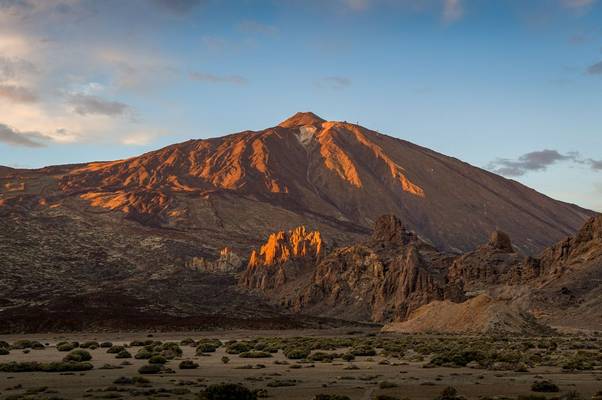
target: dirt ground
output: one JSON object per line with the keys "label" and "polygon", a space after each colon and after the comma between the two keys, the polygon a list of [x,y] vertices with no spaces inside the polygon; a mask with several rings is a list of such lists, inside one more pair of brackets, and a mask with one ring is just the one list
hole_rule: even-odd
{"label": "dirt ground", "polygon": [[[368,400],[382,394],[404,399],[434,399],[447,386],[454,386],[459,394],[469,399],[497,396],[515,398],[520,395],[535,394],[529,389],[534,381],[544,379],[552,381],[560,387],[560,392],[576,391],[585,399],[591,399],[595,393],[602,390],[602,370],[564,373],[559,367],[535,367],[526,372],[498,371],[483,369],[437,367],[424,369],[425,362],[411,362],[389,358],[389,364],[380,363],[387,358],[381,356],[359,357],[350,362],[336,360],[330,363],[288,361],[281,351],[269,358],[249,359],[225,353],[224,346],[207,356],[196,356],[194,347],[182,346],[184,355],[165,364],[176,372],[157,375],[144,375],[150,380],[152,389],[188,389],[190,393],[179,392],[161,393],[157,396],[178,399],[193,399],[207,385],[224,382],[241,383],[252,389],[267,389],[268,398],[294,400],[311,399],[318,393],[347,395],[354,400]],[[73,373],[0,373],[0,399],[39,389],[41,398],[130,398],[133,393],[105,391],[109,387],[125,387],[112,383],[117,378],[138,376],[138,368],[149,361],[132,358],[125,360],[115,358],[115,354],[108,354],[105,348],[91,349],[93,370]],[[115,345],[125,345],[134,340],[147,340],[148,333],[97,333],[93,334],[47,335],[22,335],[0,336],[0,340],[11,343],[20,339],[38,340],[49,347],[43,350],[11,350],[10,354],[0,356],[0,363],[30,361],[44,362],[61,360],[67,353],[58,351],[55,346],[60,341],[110,341]],[[271,336],[331,336],[344,335],[343,331],[231,331],[198,333],[154,333],[152,339],[166,341],[179,341],[185,338],[218,338],[224,341],[233,339],[237,340]],[[200,364],[198,369],[180,370],[177,365],[187,358]],[[294,386],[272,387],[268,383],[294,379]],[[244,369],[240,367],[261,364],[264,368]],[[380,388],[382,381],[393,383],[390,388]],[[114,365],[116,369],[101,369],[104,364]],[[220,360],[226,355],[231,360],[226,365]],[[549,393],[547,397],[558,397],[559,393]],[[138,349],[132,348],[130,352],[134,355]],[[124,360],[132,365],[121,365]]]}

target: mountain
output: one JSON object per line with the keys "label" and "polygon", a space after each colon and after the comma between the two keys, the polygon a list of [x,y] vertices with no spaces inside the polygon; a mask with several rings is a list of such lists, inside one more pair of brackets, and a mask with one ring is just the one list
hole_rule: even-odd
{"label": "mountain", "polygon": [[[107,321],[117,327],[123,321],[139,327],[158,319],[180,327],[191,321],[206,321],[213,325],[247,326],[252,321],[280,324],[290,323],[290,306],[273,303],[237,286],[239,281],[231,275],[245,269],[251,251],[273,232],[287,232],[273,239],[280,258],[312,253],[314,258],[297,266],[298,277],[311,276],[315,263],[321,260],[353,264],[353,257],[339,248],[367,241],[374,222],[383,214],[398,215],[418,242],[426,264],[416,259],[416,250],[404,250],[405,261],[397,266],[400,279],[408,279],[408,284],[392,302],[383,297],[376,309],[362,309],[362,319],[398,317],[431,300],[445,298],[440,292],[440,265],[486,241],[490,231],[500,229],[511,235],[516,249],[531,255],[575,231],[593,212],[546,197],[518,183],[416,145],[346,122],[326,121],[311,113],[298,113],[276,126],[259,131],[246,131],[222,137],[182,142],[126,160],[53,166],[34,170],[0,167],[0,319],[16,323],[9,329],[36,329],[68,323],[68,312],[74,327],[91,326]],[[267,273],[264,289],[282,282],[274,275],[264,254],[256,269]],[[416,273],[427,292],[416,292],[410,282]],[[253,274],[247,274],[247,287],[254,290],[261,287]],[[359,316],[362,305],[356,304],[340,316]],[[289,230],[304,225],[307,231],[288,234]]]}
{"label": "mountain", "polygon": [[[313,255],[274,259],[262,268],[249,264],[238,284],[261,295],[272,303],[283,306],[301,315],[328,316],[347,319],[388,323],[384,331],[441,331],[458,333],[477,332],[501,332],[544,333],[552,331],[548,327],[601,329],[602,323],[602,216],[592,217],[573,237],[569,237],[546,249],[536,256],[526,256],[515,249],[509,236],[502,231],[494,231],[487,243],[461,255],[438,250],[407,229],[399,219],[389,215],[377,219],[371,237],[363,242],[336,248],[318,258]],[[261,248],[270,247],[268,243]]]}

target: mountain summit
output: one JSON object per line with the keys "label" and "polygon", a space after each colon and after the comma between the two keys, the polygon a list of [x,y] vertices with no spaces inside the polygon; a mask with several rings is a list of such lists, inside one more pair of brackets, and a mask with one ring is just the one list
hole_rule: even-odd
{"label": "mountain summit", "polygon": [[299,112],[274,127],[259,131],[246,131],[218,138],[187,141],[125,160],[53,167],[36,170],[7,170],[1,174],[0,204],[4,207],[27,207],[41,214],[61,214],[79,221],[101,220],[126,232],[130,229],[149,229],[160,238],[179,236],[191,246],[191,256],[217,256],[222,248],[228,247],[239,254],[245,254],[271,232],[303,225],[319,230],[327,240],[348,243],[368,234],[376,218],[385,214],[397,215],[422,239],[441,249],[456,251],[471,249],[487,240],[489,233],[498,228],[512,236],[516,249],[532,253],[574,232],[593,212],[554,200],[515,182],[414,144],[350,123],[324,120],[311,112]]}
{"label": "mountain summit", "polygon": [[298,112],[289,118],[281,122],[278,126],[285,128],[291,128],[303,126],[312,125],[316,126],[321,124],[326,121],[318,116],[312,112]]}

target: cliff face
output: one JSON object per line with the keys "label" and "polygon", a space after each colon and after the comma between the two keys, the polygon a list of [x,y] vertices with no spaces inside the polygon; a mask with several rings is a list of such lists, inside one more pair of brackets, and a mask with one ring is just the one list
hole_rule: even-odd
{"label": "cliff face", "polygon": [[[489,330],[499,327],[512,331],[544,332],[546,328],[539,322],[557,324],[572,310],[579,309],[594,319],[587,321],[573,317],[571,324],[578,326],[585,324],[602,325],[602,260],[601,217],[593,218],[585,224],[575,237],[564,240],[546,250],[536,257],[526,256],[516,251],[508,235],[500,231],[493,232],[488,243],[464,254],[440,252],[409,230],[395,216],[383,216],[376,221],[372,236],[362,243],[333,249],[321,258],[303,258],[304,264],[296,264],[273,257],[269,268],[258,270],[257,261],[250,263],[241,282],[243,286],[257,290],[273,302],[285,306],[298,313],[379,322],[411,320],[408,324],[396,325],[399,329],[416,329],[421,326],[441,327],[447,324],[454,331],[463,331],[455,324],[434,321],[439,314],[438,307],[423,307],[430,304],[440,304],[450,311],[462,314],[473,312],[482,323],[479,329]],[[474,301],[455,308],[454,303],[462,304],[476,296],[485,296],[486,302]]]}
{"label": "cliff face", "polygon": [[281,287],[298,275],[305,269],[310,268],[322,257],[325,246],[319,231],[307,231],[303,225],[287,232],[281,231],[271,234],[265,243],[257,250],[252,250],[246,270],[243,274],[240,282],[242,286],[248,289],[257,289],[266,290]]}

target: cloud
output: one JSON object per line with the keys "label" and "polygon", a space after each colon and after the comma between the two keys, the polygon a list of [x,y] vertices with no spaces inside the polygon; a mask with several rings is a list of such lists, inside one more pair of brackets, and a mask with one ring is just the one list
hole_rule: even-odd
{"label": "cloud", "polygon": [[587,8],[592,5],[597,1],[595,0],[561,0],[560,2],[562,6],[563,6],[570,9],[581,10],[585,8]]}
{"label": "cloud", "polygon": [[371,0],[342,0],[343,6],[344,6],[349,9],[355,11],[363,11],[367,9],[371,4]]}
{"label": "cloud", "polygon": [[41,147],[45,147],[45,145],[37,140],[38,139],[46,138],[45,135],[38,132],[21,132],[5,124],[0,123],[0,143],[4,143],[9,145],[26,147],[37,148]]}
{"label": "cloud", "polygon": [[73,108],[74,112],[83,116],[92,114],[108,116],[120,116],[131,113],[131,109],[128,105],[120,102],[105,100],[97,96],[84,94],[73,94],[68,97],[68,102]]}
{"label": "cloud", "polygon": [[594,171],[602,171],[602,160],[597,160],[589,159],[586,161]]}
{"label": "cloud", "polygon": [[491,171],[504,176],[513,177],[517,177],[522,176],[532,171],[541,171],[545,170],[550,166],[560,162],[571,162],[576,164],[587,165],[594,171],[602,171],[602,160],[586,159],[582,158],[578,152],[569,152],[565,154],[561,154],[556,150],[545,149],[545,150],[531,152],[520,156],[515,160],[503,158],[499,158],[487,165],[486,168]]}
{"label": "cloud", "polygon": [[335,90],[341,90],[346,88],[350,86],[352,82],[349,78],[340,76],[330,76],[319,79],[315,83],[315,85],[320,88],[330,89]]}
{"label": "cloud", "polygon": [[243,85],[249,82],[247,79],[241,76],[237,75],[217,75],[209,73],[199,72],[193,72],[189,74],[191,80],[212,83],[222,83],[239,85]]}
{"label": "cloud", "polygon": [[518,159],[514,160],[502,158],[499,158],[489,164],[486,168],[501,175],[515,177],[522,176],[531,171],[539,171],[544,170],[549,166],[561,161],[572,160],[577,160],[577,153],[569,153],[564,155],[555,150],[547,150],[530,152],[520,156]]}
{"label": "cloud", "polygon": [[448,22],[452,22],[460,19],[463,15],[463,8],[461,0],[443,0],[443,17],[444,21]]}
{"label": "cloud", "polygon": [[587,73],[590,75],[602,75],[602,61],[595,64],[594,64],[587,68]]}
{"label": "cloud", "polygon": [[37,101],[37,96],[29,89],[24,87],[12,85],[6,85],[0,84],[0,98],[4,98],[14,102],[28,103]]}

